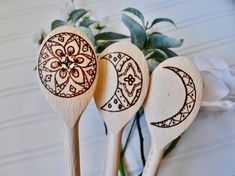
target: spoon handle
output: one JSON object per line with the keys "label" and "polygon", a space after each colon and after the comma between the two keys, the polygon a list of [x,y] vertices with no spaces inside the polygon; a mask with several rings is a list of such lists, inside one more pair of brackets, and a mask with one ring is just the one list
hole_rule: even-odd
{"label": "spoon handle", "polygon": [[122,130],[117,134],[108,133],[107,147],[106,150],[106,156],[104,176],[118,176],[118,169],[120,161],[121,144],[122,134]]}
{"label": "spoon handle", "polygon": [[142,176],[157,176],[158,168],[159,170],[160,163],[162,159],[163,153],[164,150],[158,150],[157,147],[153,146],[152,145],[148,156],[148,157],[144,170]]}
{"label": "spoon handle", "polygon": [[67,167],[67,172],[66,176],[80,176],[80,163],[79,148],[78,131],[78,124],[77,124],[73,127],[69,127],[65,126],[65,151],[67,162],[66,161]]}

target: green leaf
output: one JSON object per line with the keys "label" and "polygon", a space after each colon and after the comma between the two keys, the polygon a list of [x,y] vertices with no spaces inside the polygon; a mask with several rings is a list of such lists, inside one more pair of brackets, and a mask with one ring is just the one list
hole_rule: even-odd
{"label": "green leaf", "polygon": [[41,32],[43,33],[41,34],[39,40],[38,38],[38,43],[41,45],[46,37],[47,34],[45,32]]}
{"label": "green leaf", "polygon": [[175,52],[167,48],[160,48],[160,51],[161,49],[164,53],[165,51],[165,53],[169,58],[173,57],[178,56]]}
{"label": "green leaf", "polygon": [[151,32],[153,33],[149,34],[149,38],[150,37],[155,34],[163,34],[159,32]]}
{"label": "green leaf", "polygon": [[112,44],[118,42],[116,41],[106,41],[108,42],[103,42],[98,45],[96,51],[98,53],[100,53],[105,49]]}
{"label": "green leaf", "polygon": [[147,39],[147,36],[145,31],[143,27],[138,23],[130,17],[126,15],[122,15],[122,19],[123,23],[127,26],[131,34],[131,42],[137,46],[138,48],[143,49],[144,46]]}
{"label": "green leaf", "polygon": [[163,157],[164,158],[165,157],[175,148],[181,137],[180,135],[179,137],[178,137],[170,143],[164,152]]}
{"label": "green leaf", "polygon": [[69,14],[68,22],[69,21],[71,20],[74,24],[81,18],[81,17],[85,15],[88,11],[84,9],[77,9],[73,11]]}
{"label": "green leaf", "polygon": [[148,60],[149,59],[153,59],[160,63],[161,62],[167,59],[166,58],[166,57],[162,51],[157,50],[153,50],[147,57],[146,59]]}
{"label": "green leaf", "polygon": [[112,32],[104,32],[102,33],[98,33],[95,37],[96,40],[116,40],[121,39],[128,38],[130,37],[123,34]]}
{"label": "green leaf", "polygon": [[84,18],[80,23],[79,25],[82,26],[87,27],[87,28],[91,25],[97,22],[94,20],[92,20],[88,18]]}
{"label": "green leaf", "polygon": [[81,26],[77,28],[82,32],[85,33],[88,38],[90,39],[93,44],[95,44],[95,38],[91,30],[88,28]]}
{"label": "green leaf", "polygon": [[148,49],[165,48],[171,48],[180,47],[182,45],[183,41],[183,39],[176,39],[160,34],[155,34],[151,36],[148,40],[146,46]]}
{"label": "green leaf", "polygon": [[99,23],[97,23],[94,28],[97,30],[101,31],[102,29],[106,28],[106,26]]}
{"label": "green leaf", "polygon": [[128,12],[133,14],[138,17],[141,21],[143,26],[145,26],[145,22],[143,14],[137,9],[133,8],[127,8],[122,11],[127,12]]}
{"label": "green leaf", "polygon": [[162,22],[168,22],[175,26],[176,28],[176,25],[173,20],[172,20],[168,18],[156,18],[152,23],[149,28],[153,27],[155,24]]}
{"label": "green leaf", "polygon": [[67,23],[66,22],[62,20],[57,19],[55,20],[51,23],[51,30],[52,30],[58,27],[63,26]]}
{"label": "green leaf", "polygon": [[123,162],[123,158],[121,156],[120,161],[119,167],[120,175],[122,176],[126,176],[124,167]]}

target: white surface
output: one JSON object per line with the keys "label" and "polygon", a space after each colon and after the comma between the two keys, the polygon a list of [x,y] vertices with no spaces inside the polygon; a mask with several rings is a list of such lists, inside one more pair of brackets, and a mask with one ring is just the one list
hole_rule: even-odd
{"label": "white surface", "polygon": [[[0,78],[1,82],[0,87],[0,176],[16,176],[64,176],[63,129],[60,120],[48,105],[37,84],[36,73],[33,69],[36,61],[36,50],[33,43],[34,34],[42,28],[48,29],[52,20],[61,17],[61,12],[65,5],[64,0],[33,0],[24,0],[20,1],[8,0],[1,0],[0,5]],[[171,25],[161,24],[161,30],[169,35],[185,39],[184,46],[176,50],[180,54],[188,56],[201,55],[213,55],[224,58],[228,64],[234,65],[235,31],[235,0],[190,0],[156,0],[146,1],[136,0],[130,1],[86,0],[78,2],[77,7],[91,9],[93,14],[97,19],[101,19],[108,24],[109,28],[118,31],[128,32],[126,28],[121,24],[120,19],[121,10],[129,6],[133,6],[142,10],[148,19],[156,17],[171,17],[176,23],[179,29],[174,29]],[[222,113],[200,113],[190,129],[185,133],[176,149],[163,161],[159,175],[189,176],[206,176],[210,175],[217,176],[235,176],[235,110]],[[101,176],[104,161],[105,139],[103,124],[92,101],[80,123],[81,158],[82,176]],[[135,176],[142,170],[138,147],[138,136],[135,130],[127,152],[128,160],[128,170]],[[149,142],[148,130],[144,127],[143,129],[146,141],[146,152]]]}

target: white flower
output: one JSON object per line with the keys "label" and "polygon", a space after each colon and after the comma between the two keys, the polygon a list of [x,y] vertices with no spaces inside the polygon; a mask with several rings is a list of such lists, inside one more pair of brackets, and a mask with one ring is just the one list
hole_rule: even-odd
{"label": "white flower", "polygon": [[194,56],[193,61],[198,67],[201,73],[202,78],[203,82],[203,99],[201,107],[201,110],[213,111],[217,111],[226,110],[234,106],[235,104],[235,68],[233,71],[225,62],[225,61],[220,58],[214,57],[195,57]]}

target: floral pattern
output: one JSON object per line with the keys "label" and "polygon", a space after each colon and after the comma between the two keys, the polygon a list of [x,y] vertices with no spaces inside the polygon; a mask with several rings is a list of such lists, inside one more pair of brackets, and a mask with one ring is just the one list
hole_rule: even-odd
{"label": "floral pattern", "polygon": [[38,62],[38,69],[40,78],[44,86],[52,93],[57,96],[62,97],[68,98],[77,96],[82,94],[90,88],[94,81],[96,75],[97,69],[97,65],[96,60],[95,53],[92,48],[87,41],[78,35],[67,32],[63,32],[65,33],[60,33],[53,36],[48,39],[43,46],[40,52]]}

